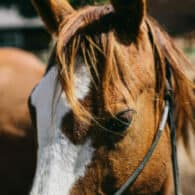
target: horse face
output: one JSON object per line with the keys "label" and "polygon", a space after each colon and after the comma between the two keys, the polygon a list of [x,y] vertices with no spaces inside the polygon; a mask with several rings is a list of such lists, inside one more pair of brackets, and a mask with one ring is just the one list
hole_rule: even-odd
{"label": "horse face", "polygon": [[[136,22],[137,27],[132,36],[125,43],[124,41],[127,37],[126,31],[128,24],[132,24],[132,20],[124,24],[124,30],[101,32],[89,40],[86,36],[84,42],[80,41],[76,52],[71,50],[71,56],[68,60],[69,64],[69,69],[62,65],[67,54],[69,54],[69,50],[59,47],[67,41],[71,49],[75,44],[74,38],[67,40],[72,33],[70,24],[74,25],[78,18],[65,24],[64,28],[59,32],[59,36],[67,33],[66,38],[59,39],[57,46],[58,64],[60,72],[56,66],[52,67],[32,94],[31,101],[36,110],[36,115],[39,145],[37,170],[31,195],[92,194],[112,194],[123,184],[138,166],[140,162],[144,157],[151,144],[155,134],[160,116],[159,107],[156,106],[156,82],[153,50],[148,34],[146,25],[142,22],[144,15],[144,1],[136,1],[136,7],[140,8],[138,13],[142,10],[140,17]],[[151,160],[133,186],[129,189],[129,193],[136,194],[152,194],[160,191],[170,169],[170,153],[169,138],[166,130]],[[95,56],[90,63],[90,59],[86,61],[85,49],[82,51],[82,44],[94,47],[91,51],[91,55]],[[129,10],[124,6],[114,8],[120,12],[119,17],[130,16]],[[95,61],[97,61],[95,68],[91,65]],[[85,8],[90,12],[94,8]],[[73,16],[80,16],[72,11]],[[113,5],[117,6],[118,4],[113,1]],[[124,37],[119,36],[120,31]],[[83,22],[79,28],[83,28]],[[84,8],[79,13],[83,13]],[[122,15],[123,10],[126,15]],[[99,47],[101,51],[98,54]],[[60,15],[57,20],[59,22]]]}
{"label": "horse face", "polygon": [[[77,119],[63,91],[61,83],[58,78],[58,70],[56,66],[52,67],[32,94],[31,100],[36,112],[36,118],[39,148],[38,153],[38,163],[37,170],[33,187],[31,194],[94,194],[98,191],[104,194],[114,193],[126,180],[132,173],[146,153],[152,141],[157,127],[153,121],[157,120],[154,115],[155,111],[154,100],[155,96],[154,83],[155,79],[152,75],[154,68],[153,58],[145,58],[148,55],[152,56],[152,49],[148,43],[148,47],[139,45],[139,47],[145,47],[143,54],[145,60],[143,64],[139,64],[139,58],[138,53],[135,61],[130,57],[127,62],[128,66],[131,65],[132,71],[126,75],[128,81],[127,85],[131,85],[133,78],[138,78],[142,74],[143,83],[137,80],[136,90],[134,95],[128,95],[128,103],[119,89],[111,83],[105,98],[104,95],[104,89],[101,81],[97,87],[94,86],[86,65],[78,56],[76,61],[75,78],[75,96],[81,103],[85,109],[95,116],[95,121],[92,120],[87,124]],[[163,173],[167,172],[168,166],[163,163],[169,159],[164,158],[163,161],[158,160],[158,164],[149,163],[147,168],[132,190],[134,192],[142,192],[146,190],[145,188],[141,189],[137,187],[148,182],[148,178],[152,178],[151,186],[147,192],[151,193],[158,190],[165,177]],[[159,147],[152,158],[159,159],[159,155],[165,155],[169,152],[168,147]],[[133,43],[129,48],[130,53],[135,54],[136,47]],[[100,80],[103,80],[103,75],[99,71]],[[157,185],[153,187],[153,181],[158,181]],[[109,110],[104,99],[110,105]],[[162,140],[168,141],[165,135]],[[123,72],[127,72],[127,70],[123,68]],[[156,169],[160,175],[156,174]],[[121,88],[125,87],[121,84]]]}
{"label": "horse face", "polygon": [[[81,105],[95,118],[89,118],[89,124],[79,120],[73,108],[63,119],[62,126],[62,131],[69,140],[76,145],[84,144],[89,139],[93,150],[92,157],[89,163],[86,167],[84,175],[75,182],[69,192],[71,194],[95,194],[98,192],[101,194],[112,194],[117,191],[133,172],[144,157],[150,147],[158,126],[160,114],[155,102],[156,86],[153,52],[148,36],[143,27],[142,31],[142,35],[136,44],[132,43],[127,46],[119,44],[115,48],[119,56],[124,59],[125,65],[121,62],[119,66],[125,80],[127,88],[124,87],[120,80],[116,77],[109,82],[109,86],[105,84],[105,75],[108,68],[103,61],[98,62],[98,67],[99,82],[93,85],[93,70],[90,77],[89,89],[84,98],[80,99]],[[170,150],[169,141],[167,128],[162,138],[160,143],[155,152],[151,161],[133,186],[128,192],[134,194],[143,194],[141,193],[151,194],[161,190],[162,184],[169,173],[170,167]],[[113,36],[108,44],[115,42],[115,36]],[[159,163],[153,163],[157,158]],[[100,38],[104,40],[104,35]],[[127,89],[131,89],[131,94]],[[114,82],[116,79],[117,83]]]}

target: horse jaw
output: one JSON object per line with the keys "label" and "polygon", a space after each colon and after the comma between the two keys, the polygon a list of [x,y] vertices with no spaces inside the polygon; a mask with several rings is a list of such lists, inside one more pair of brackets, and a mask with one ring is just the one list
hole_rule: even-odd
{"label": "horse jaw", "polygon": [[[90,163],[93,155],[94,150],[91,145],[91,140],[87,140],[83,145],[75,145],[62,133],[61,126],[62,119],[71,109],[68,104],[64,93],[62,93],[61,85],[57,80],[58,73],[56,67],[53,67],[43,79],[33,93],[31,98],[32,102],[36,109],[39,151],[38,149],[38,160],[36,173],[31,193],[31,195],[51,195],[55,194],[60,195],[68,195],[76,182],[79,178],[84,176],[87,167]],[[85,66],[82,66],[76,70],[76,95],[78,99],[83,99],[88,94],[90,81],[89,76],[87,73]]]}

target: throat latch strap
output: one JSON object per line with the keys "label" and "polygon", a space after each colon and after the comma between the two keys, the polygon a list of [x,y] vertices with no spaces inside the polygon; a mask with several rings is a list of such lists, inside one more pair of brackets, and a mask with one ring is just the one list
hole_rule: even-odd
{"label": "throat latch strap", "polygon": [[173,173],[174,179],[175,195],[179,195],[180,191],[179,178],[179,173],[177,156],[177,152],[176,141],[177,143],[176,136],[176,129],[174,117],[174,106],[172,85],[171,76],[171,69],[169,64],[167,64],[166,73],[167,80],[167,84],[165,94],[165,107],[162,116],[160,124],[153,143],[150,148],[148,152],[141,163],[131,176],[129,178],[126,182],[114,195],[121,195],[134,183],[137,178],[141,173],[146,165],[150,159],[159,141],[163,131],[164,130],[167,123],[168,122],[170,129],[171,139],[172,153],[172,157]]}
{"label": "throat latch strap", "polygon": [[166,100],[165,102],[165,106],[161,121],[156,135],[154,141],[145,157],[144,158],[142,162],[139,166],[129,178],[125,184],[115,193],[113,194],[116,195],[121,195],[134,183],[136,179],[141,173],[146,165],[150,159],[159,141],[168,119],[169,112],[170,108],[169,101]]}
{"label": "throat latch strap", "polygon": [[167,84],[166,89],[165,100],[166,98],[170,105],[169,115],[168,116],[168,121],[170,129],[171,140],[172,152],[172,159],[173,173],[174,181],[175,195],[179,195],[181,192],[179,178],[179,171],[177,155],[177,142],[176,129],[174,113],[174,102],[173,91],[171,74],[172,76],[171,71],[172,71],[169,63],[167,63],[166,70]]}

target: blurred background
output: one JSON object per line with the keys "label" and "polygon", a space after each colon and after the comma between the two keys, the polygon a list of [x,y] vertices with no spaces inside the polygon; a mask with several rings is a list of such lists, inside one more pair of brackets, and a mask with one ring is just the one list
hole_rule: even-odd
{"label": "blurred background", "polygon": [[[35,12],[31,4],[30,0],[1,0],[0,3],[0,47],[11,46],[17,47],[32,51],[41,56],[45,61],[46,57],[43,52],[48,50],[50,40],[50,36],[45,30],[41,21],[37,17]],[[195,62],[195,45],[195,4],[194,0],[148,0],[148,8],[150,15],[154,16],[169,33],[174,37],[177,44],[183,49],[193,62]],[[107,0],[69,0],[71,4],[75,7],[82,6],[88,4],[94,4],[107,2]]]}
{"label": "blurred background", "polygon": [[[0,49],[8,47],[20,48],[24,50],[29,51],[36,55],[43,62],[40,62],[28,53],[22,53],[18,51],[8,50],[7,49],[6,59],[3,59],[3,54],[0,53],[0,186],[0,195],[26,195],[30,188],[34,172],[36,162],[36,140],[33,140],[36,136],[32,130],[27,104],[28,97],[32,89],[42,76],[44,69],[41,69],[42,65],[47,63],[51,48],[53,44],[50,36],[46,30],[43,24],[36,14],[30,0],[0,0]],[[191,62],[195,65],[195,0],[148,0],[148,8],[149,14],[156,18],[160,23],[169,33],[174,39],[176,44],[185,52]],[[195,195],[195,166],[188,162],[184,149],[183,154],[180,158],[180,162],[184,162],[183,176],[185,181],[182,185],[186,193],[184,195]],[[11,57],[20,64],[19,59],[25,66],[22,67],[29,73],[22,73],[19,68],[13,75],[5,73],[1,74],[3,63],[8,62],[13,65],[13,60],[11,63]],[[89,4],[101,4],[107,2],[107,0],[69,0],[72,5],[76,8]],[[11,107],[15,110],[8,111],[9,105],[2,103],[2,97],[16,103]],[[11,124],[11,134],[7,125],[4,129],[4,122],[2,118],[3,107],[5,110],[3,117]],[[2,87],[1,82],[5,80],[2,76],[12,78],[6,81],[8,86],[5,90]],[[37,67],[33,66],[27,68],[27,60],[31,58],[33,64],[37,64]],[[16,88],[16,92],[12,91],[15,95],[6,93],[9,88],[13,84],[13,89]],[[28,87],[25,92],[22,90],[27,83]],[[20,72],[21,74],[15,81],[14,78]],[[16,110],[16,104],[19,107],[19,111]],[[25,117],[19,117],[22,113]],[[185,176],[190,174],[190,178]],[[12,116],[13,112],[17,114]],[[23,129],[22,134],[20,129]],[[10,55],[10,61],[8,58]],[[21,102],[26,104],[21,104]]]}

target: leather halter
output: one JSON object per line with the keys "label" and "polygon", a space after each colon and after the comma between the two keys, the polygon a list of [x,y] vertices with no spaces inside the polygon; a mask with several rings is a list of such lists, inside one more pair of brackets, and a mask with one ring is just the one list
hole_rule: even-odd
{"label": "leather halter", "polygon": [[122,195],[127,189],[133,185],[137,178],[141,173],[144,168],[150,159],[158,143],[167,123],[169,123],[168,124],[170,128],[171,141],[172,151],[172,155],[173,173],[174,179],[175,195],[179,195],[180,194],[179,183],[179,176],[178,161],[177,157],[176,136],[176,128],[174,118],[174,103],[172,86],[171,77],[171,68],[169,64],[167,64],[166,71],[166,81],[167,81],[165,93],[165,99],[164,97],[165,105],[164,110],[162,115],[160,124],[154,140],[151,146],[143,160],[136,170],[133,173],[124,184],[118,191],[113,194],[116,195]]}

